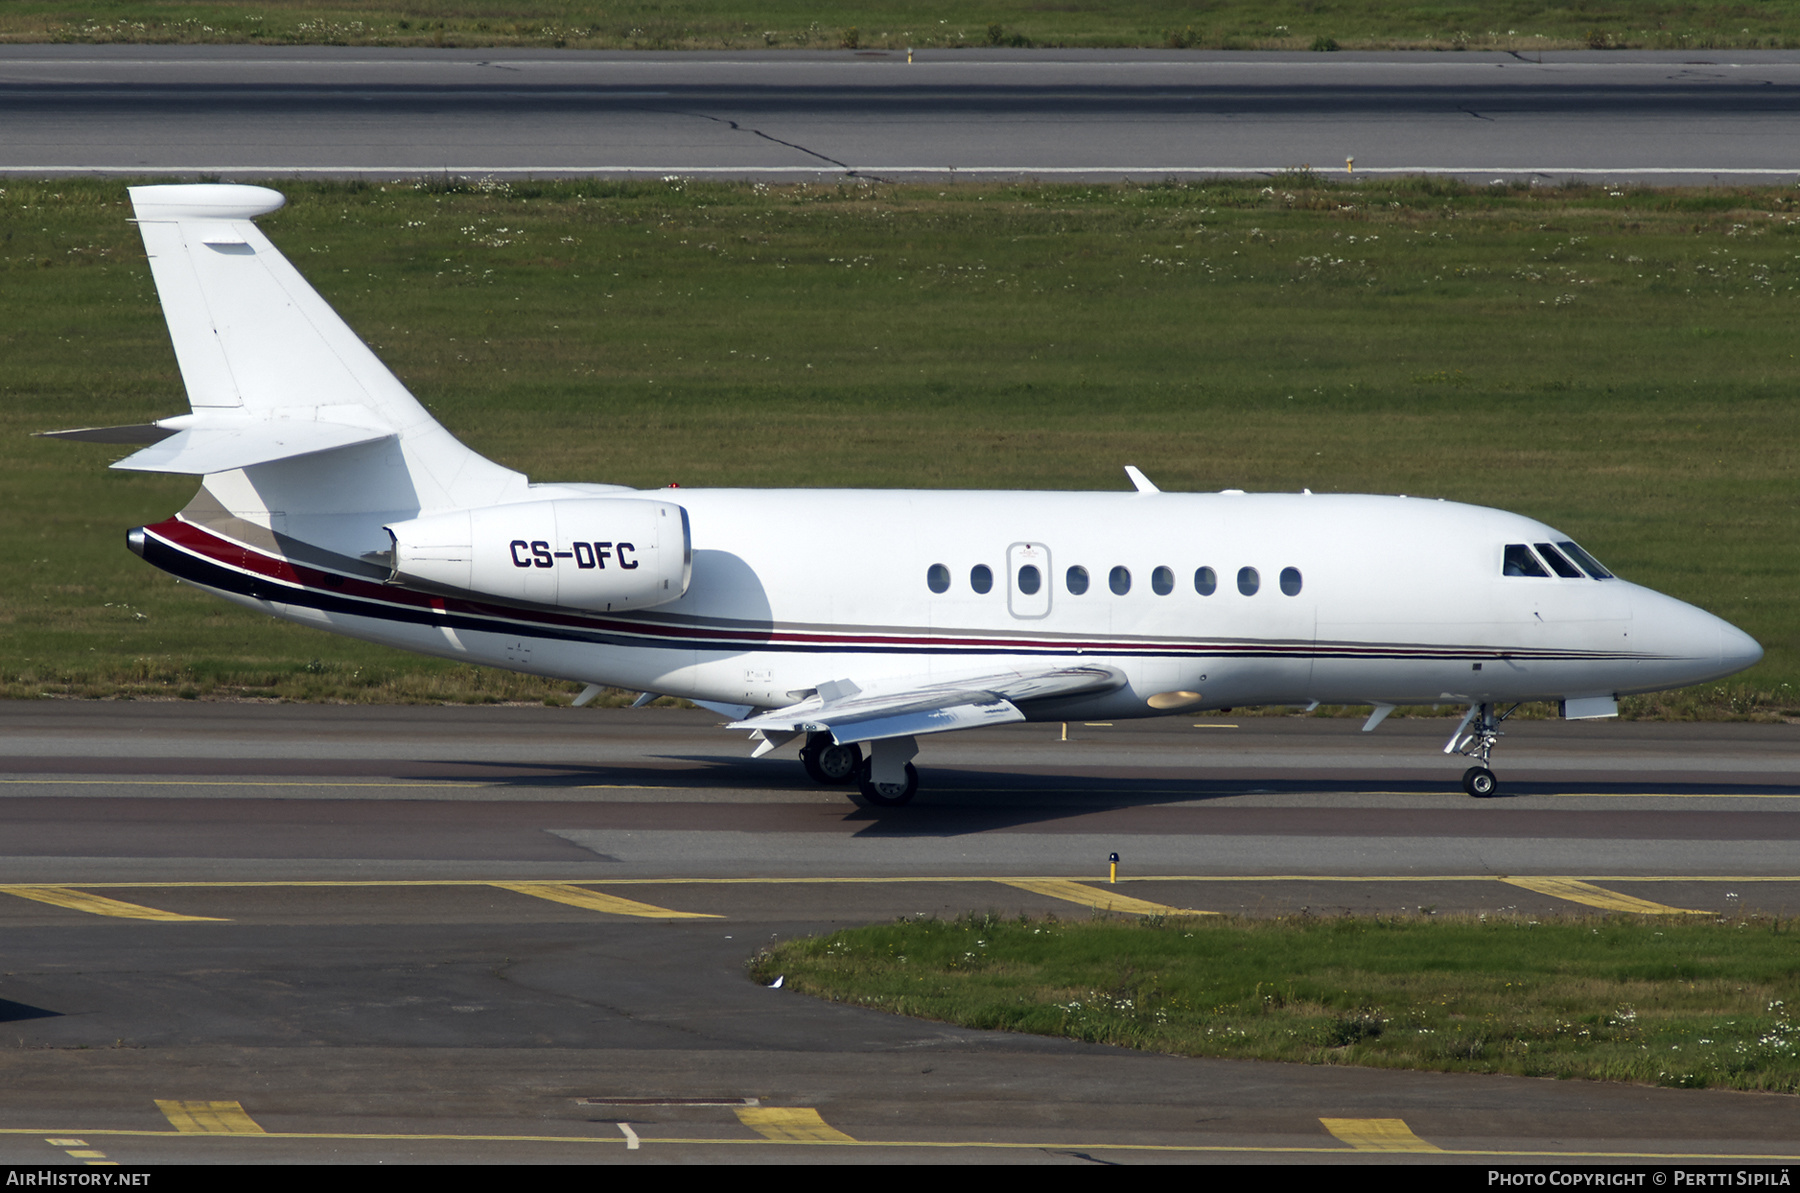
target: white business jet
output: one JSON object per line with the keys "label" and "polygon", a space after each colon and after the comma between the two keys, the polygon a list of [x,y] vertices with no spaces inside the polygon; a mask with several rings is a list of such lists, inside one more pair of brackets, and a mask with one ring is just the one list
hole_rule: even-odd
{"label": "white business jet", "polygon": [[[1131,493],[632,489],[615,485],[535,483],[472,452],[438,424],[251,222],[285,203],[279,192],[250,185],[159,185],[130,192],[192,411],[143,426],[54,433],[68,438],[149,445],[112,467],[202,476],[199,495],[174,518],[129,532],[130,547],[150,563],[224,598],[271,615],[407,650],[586,683],[582,704],[606,685],[689,698],[750,731],[759,756],[797,741],[806,771],[820,783],[857,783],[872,804],[902,805],[915,793],[918,736],[1003,722],[1134,718],[1246,705],[1373,704],[1368,731],[1398,704],[1467,704],[1445,751],[1471,757],[1463,786],[1474,797],[1497,792],[1490,760],[1503,721],[1522,701],[1557,701],[1568,718],[1616,716],[1618,696],[1708,681],[1752,666],[1763,654],[1752,638],[1704,611],[1617,578],[1561,531],[1512,513],[1417,497],[1162,492],[1133,467]],[[830,526],[830,559],[818,553],[820,526]]]}

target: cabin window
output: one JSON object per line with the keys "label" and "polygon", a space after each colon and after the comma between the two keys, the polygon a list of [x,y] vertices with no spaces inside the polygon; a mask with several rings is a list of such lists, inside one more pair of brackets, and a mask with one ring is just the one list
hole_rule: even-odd
{"label": "cabin window", "polygon": [[1153,570],[1151,583],[1153,591],[1160,596],[1166,596],[1172,592],[1174,585],[1174,573],[1168,566],[1159,566]]}
{"label": "cabin window", "polygon": [[993,576],[991,569],[985,565],[976,565],[971,570],[970,579],[971,586],[976,593],[985,594],[992,590]]}
{"label": "cabin window", "polygon": [[948,567],[939,563],[929,566],[927,574],[927,582],[930,592],[941,594],[948,590],[951,580],[951,575]]}
{"label": "cabin window", "polygon": [[1504,548],[1503,575],[1508,576],[1549,577],[1547,572],[1525,544],[1509,544]]}
{"label": "cabin window", "polygon": [[1260,577],[1258,571],[1252,567],[1242,567],[1237,574],[1237,587],[1241,594],[1247,596],[1254,596],[1260,588]]}
{"label": "cabin window", "polygon": [[1557,575],[1564,578],[1582,578],[1581,572],[1549,543],[1539,543],[1535,545],[1538,553],[1544,561],[1548,562]]}
{"label": "cabin window", "polygon": [[1201,567],[1195,571],[1194,584],[1196,592],[1200,595],[1207,596],[1213,595],[1217,588],[1217,575],[1212,567]]}
{"label": "cabin window", "polygon": [[1612,574],[1590,555],[1572,541],[1561,541],[1557,545],[1571,559],[1596,580],[1604,580],[1614,578]]}
{"label": "cabin window", "polygon": [[1298,595],[1302,589],[1303,579],[1299,570],[1293,567],[1286,567],[1280,573],[1279,582],[1282,593],[1290,597]]}
{"label": "cabin window", "polygon": [[1067,570],[1065,579],[1068,592],[1074,595],[1082,595],[1088,590],[1090,581],[1087,569],[1081,565],[1072,566]]}
{"label": "cabin window", "polygon": [[1039,569],[1034,565],[1027,564],[1020,567],[1017,576],[1017,588],[1020,593],[1026,595],[1034,595],[1039,591],[1042,585],[1042,578]]}
{"label": "cabin window", "polygon": [[1122,566],[1116,566],[1109,572],[1109,586],[1113,594],[1123,596],[1129,592],[1131,585],[1131,576],[1129,570]]}

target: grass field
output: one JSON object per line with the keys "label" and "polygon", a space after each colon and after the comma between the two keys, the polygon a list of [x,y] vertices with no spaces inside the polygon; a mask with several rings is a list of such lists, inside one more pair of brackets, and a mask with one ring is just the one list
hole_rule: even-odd
{"label": "grass field", "polygon": [[0,41],[31,41],[562,47],[587,49],[952,48],[989,45],[1257,49],[1354,49],[1769,48],[1800,46],[1800,0],[1458,0],[1404,3],[1386,0],[1093,0],[1081,3],[993,0],[976,7],[947,0],[816,3],[786,0],[444,0],[358,5],[326,0],[264,0],[254,4],[196,0],[10,0],[0,11]]}
{"label": "grass field", "polygon": [[1118,921],[1003,920],[991,915],[865,927],[782,944],[755,959],[753,977],[815,996],[978,1028],[1021,1031],[1186,1055],[1641,1082],[1669,1086],[1800,1092],[1800,1029],[1789,1009],[1800,997],[1800,937],[1793,922],[1779,920],[1434,918],[1245,920],[1220,917]]}
{"label": "grass field", "polygon": [[[1265,182],[1097,186],[791,186],[673,182],[439,186],[293,183],[289,208],[263,222],[273,239],[451,429],[477,449],[538,478],[636,484],[1121,489],[1129,461],[1167,488],[1403,492],[1511,508],[1563,528],[1623,575],[1720,613],[1764,642],[1769,657],[1738,683],[1630,705],[1632,715],[1771,715],[1800,709],[1800,495],[1796,494],[1800,193],[1775,189],[1702,191],[1468,188],[1429,180],[1350,184],[1297,176]],[[192,480],[107,471],[118,450],[28,438],[36,429],[138,422],[187,408],[122,183],[6,182],[0,200],[0,490],[12,515],[0,529],[0,695],[241,695],[347,699],[545,699],[569,689],[397,654],[257,617],[183,588],[125,552],[123,530],[178,510],[195,489]]]}

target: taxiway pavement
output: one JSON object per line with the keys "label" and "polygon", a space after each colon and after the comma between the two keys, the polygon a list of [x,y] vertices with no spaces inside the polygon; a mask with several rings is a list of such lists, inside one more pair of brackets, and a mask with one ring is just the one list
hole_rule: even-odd
{"label": "taxiway pavement", "polygon": [[972,50],[823,52],[661,53],[300,47],[0,46],[0,174],[217,175],[234,179],[306,177],[530,176],[937,179],[1027,176],[1050,180],[1270,175],[1293,169],[1372,175],[1434,173],[1555,183],[1571,177],[1655,185],[1793,181],[1800,173],[1800,53],[1790,51],[1365,53]]}
{"label": "taxiway pavement", "polygon": [[[792,759],[753,759],[710,713],[661,709],[387,708],[48,701],[0,705],[0,1159],[35,1164],[86,1151],[116,1161],[431,1160],[1317,1160],[1621,1161],[1797,1159],[1789,1097],[1180,1059],[905,1020],[767,989],[748,981],[745,962],[767,941],[895,916],[1178,911],[1595,914],[1621,910],[1791,913],[1800,903],[1800,726],[1519,723],[1497,756],[1507,798],[1470,801],[1439,748],[1451,721],[1391,721],[1366,737],[1351,720],[1217,717],[1010,727],[926,741],[921,796],[907,809],[874,809],[808,783]],[[1119,884],[1105,881],[1111,850],[1124,861]]]}

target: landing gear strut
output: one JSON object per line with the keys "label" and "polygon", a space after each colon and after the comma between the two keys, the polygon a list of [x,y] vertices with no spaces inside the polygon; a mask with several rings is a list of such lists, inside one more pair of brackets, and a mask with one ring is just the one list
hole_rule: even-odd
{"label": "landing gear strut", "polygon": [[1520,708],[1518,703],[1497,716],[1494,703],[1483,703],[1472,706],[1453,733],[1444,750],[1446,754],[1460,754],[1477,760],[1478,764],[1465,771],[1462,781],[1466,792],[1474,798],[1489,798],[1498,794],[1498,780],[1489,766],[1491,753],[1502,734],[1497,726]]}
{"label": "landing gear strut", "polygon": [[829,733],[810,734],[799,756],[808,776],[822,785],[843,785],[859,780],[863,767],[863,755],[860,747],[854,744],[838,745]]}

